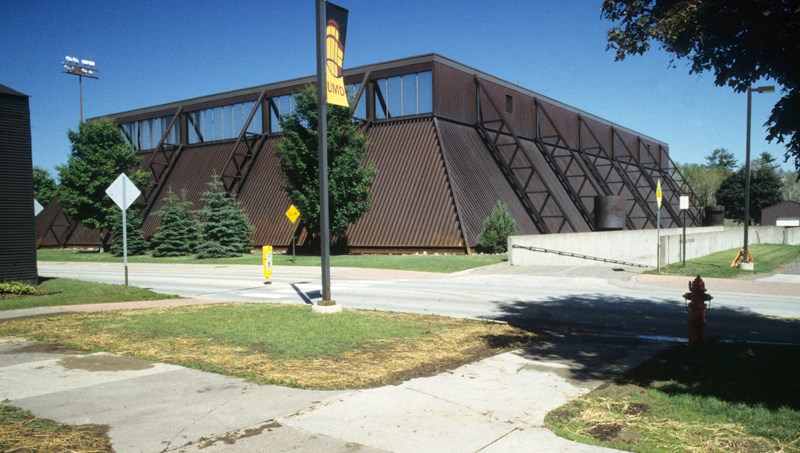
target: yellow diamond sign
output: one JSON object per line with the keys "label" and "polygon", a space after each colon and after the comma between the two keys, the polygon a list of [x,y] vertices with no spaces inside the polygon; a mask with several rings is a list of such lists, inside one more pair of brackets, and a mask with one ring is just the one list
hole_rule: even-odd
{"label": "yellow diamond sign", "polygon": [[300,214],[299,210],[293,205],[291,205],[288,209],[285,214],[287,218],[292,222],[290,223],[295,223]]}
{"label": "yellow diamond sign", "polygon": [[660,209],[662,205],[662,196],[661,179],[658,179],[657,187],[656,192],[656,197],[658,208]]}

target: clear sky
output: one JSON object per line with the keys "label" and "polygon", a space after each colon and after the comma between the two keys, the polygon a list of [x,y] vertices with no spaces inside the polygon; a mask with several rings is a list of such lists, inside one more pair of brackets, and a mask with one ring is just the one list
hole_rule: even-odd
{"label": "clear sky", "polygon": [[[314,23],[314,0],[264,1],[156,0],[0,0],[3,19],[0,28],[0,83],[30,96],[34,164],[48,169],[55,176],[54,166],[66,163],[70,150],[67,129],[76,129],[79,119],[78,78],[62,73],[61,63],[66,55],[97,61],[100,80],[84,79],[84,117],[86,118],[315,74]],[[678,61],[677,68],[670,68],[671,56],[658,49],[618,63],[606,48],[606,30],[612,25],[600,17],[600,0],[524,0],[502,1],[470,0],[340,0],[337,4],[350,10],[345,68],[434,52],[668,143],[673,161],[701,163],[714,148],[726,147],[743,163],[745,151],[746,95],[714,85],[712,74],[689,75],[687,63]],[[783,163],[784,145],[766,143],[764,124],[779,92],[753,95],[752,153],[770,152]]]}

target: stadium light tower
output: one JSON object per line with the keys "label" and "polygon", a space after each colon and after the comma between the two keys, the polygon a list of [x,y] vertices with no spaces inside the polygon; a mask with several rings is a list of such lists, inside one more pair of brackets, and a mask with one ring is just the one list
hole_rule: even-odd
{"label": "stadium light tower", "polygon": [[99,79],[99,72],[95,67],[95,62],[90,60],[80,59],[70,56],[65,56],[65,61],[62,61],[62,66],[64,69],[64,73],[78,76],[79,80],[79,91],[80,113],[80,122],[83,123],[82,94],[82,78],[86,77],[95,79]]}

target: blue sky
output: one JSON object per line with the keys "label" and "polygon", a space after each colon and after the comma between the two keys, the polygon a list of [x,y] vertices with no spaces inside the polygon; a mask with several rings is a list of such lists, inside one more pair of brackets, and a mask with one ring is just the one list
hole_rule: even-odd
{"label": "blue sky", "polygon": [[[95,61],[100,72],[100,80],[84,79],[84,118],[91,117],[314,74],[314,1],[238,1],[182,0],[92,1],[3,0],[4,25],[0,30],[0,83],[30,96],[34,164],[50,170],[66,162],[70,151],[67,130],[76,128],[79,120],[78,79],[60,72],[65,54]],[[714,85],[712,74],[689,75],[686,62],[677,61],[677,68],[670,68],[671,57],[659,49],[615,63],[613,53],[606,50],[605,32],[612,24],[600,18],[600,0],[550,0],[504,1],[340,0],[337,4],[350,10],[345,68],[434,52],[668,143],[675,162],[699,162],[715,148],[726,147],[743,163],[745,144],[746,96]],[[782,163],[785,147],[765,142],[763,125],[780,93],[753,95],[752,154],[769,151]]]}

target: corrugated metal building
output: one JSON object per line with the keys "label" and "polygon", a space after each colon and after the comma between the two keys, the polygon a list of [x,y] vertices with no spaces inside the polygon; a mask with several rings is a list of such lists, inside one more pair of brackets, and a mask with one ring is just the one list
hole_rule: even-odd
{"label": "corrugated metal building", "polygon": [[[656,228],[656,181],[662,180],[663,200],[662,227],[679,226],[678,196],[688,189],[670,159],[667,144],[438,55],[431,54],[345,70],[345,81],[353,96],[354,114],[370,140],[366,158],[376,164],[372,209],[347,231],[351,252],[406,251],[426,250],[469,253],[476,245],[483,222],[499,199],[507,204],[522,234],[567,233],[603,229],[594,218],[596,202],[615,198],[622,201],[625,229]],[[144,192],[144,232],[148,237],[157,231],[159,219],[149,214],[158,210],[166,188],[187,189],[196,207],[212,173],[220,174],[229,193],[236,194],[255,225],[254,244],[284,247],[290,243],[290,228],[284,213],[291,202],[283,192],[273,149],[281,136],[281,116],[293,111],[291,94],[316,81],[309,77],[113,114],[133,146],[142,154],[144,167],[152,172],[153,186]],[[48,207],[47,215],[41,215],[45,246],[83,245],[96,236],[79,227],[73,231],[57,207]],[[686,224],[700,226],[699,211],[691,209]]]}
{"label": "corrugated metal building", "polygon": [[[792,201],[782,201],[766,208],[762,209],[761,216],[761,224],[766,226],[800,226],[795,224],[800,220],[800,203]],[[779,220],[781,220],[781,225],[779,225]]]}
{"label": "corrugated metal building", "polygon": [[36,284],[38,277],[36,255],[33,191],[30,116],[28,96],[0,84],[0,281],[23,281]]}

